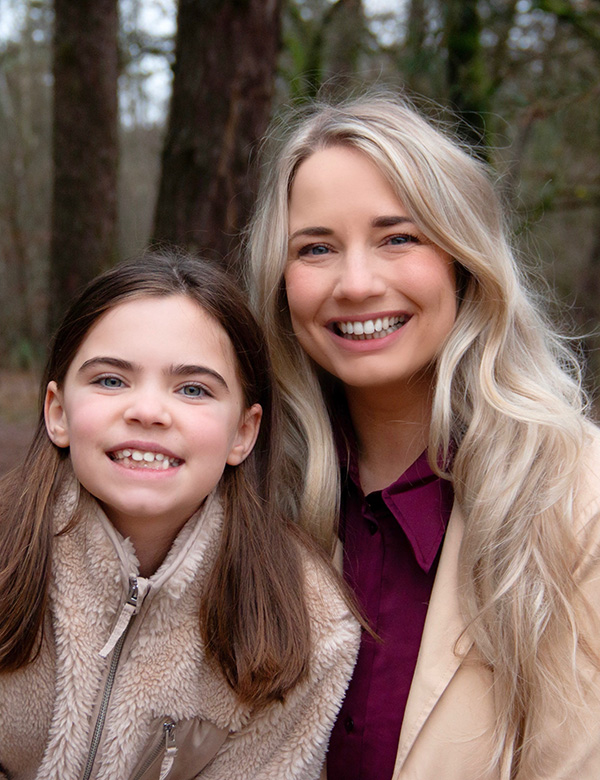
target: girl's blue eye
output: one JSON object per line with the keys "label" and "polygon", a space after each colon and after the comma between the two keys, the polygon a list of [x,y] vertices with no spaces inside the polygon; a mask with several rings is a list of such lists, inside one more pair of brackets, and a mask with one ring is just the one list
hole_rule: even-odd
{"label": "girl's blue eye", "polygon": [[194,398],[202,398],[208,394],[205,388],[201,386],[197,385],[193,385],[185,385],[180,388],[179,392],[183,395],[187,397]]}
{"label": "girl's blue eye", "polygon": [[102,377],[97,380],[98,384],[104,387],[111,389],[119,388],[123,386],[123,381],[117,377],[111,376],[105,376],[107,377]]}

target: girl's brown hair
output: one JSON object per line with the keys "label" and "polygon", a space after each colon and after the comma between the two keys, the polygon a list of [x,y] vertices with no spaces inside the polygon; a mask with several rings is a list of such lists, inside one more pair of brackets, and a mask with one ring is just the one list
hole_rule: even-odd
{"label": "girl's brown hair", "polygon": [[[310,648],[310,625],[304,598],[302,552],[298,532],[282,514],[273,489],[279,457],[277,438],[272,435],[280,414],[280,400],[271,378],[271,368],[263,337],[237,284],[213,264],[170,251],[147,252],[137,260],[118,266],[92,281],[70,308],[57,332],[42,382],[42,397],[50,379],[62,385],[71,362],[89,331],[103,314],[128,299],[149,296],[183,295],[193,300],[222,326],[232,343],[246,407],[258,402],[263,410],[262,422],[255,448],[240,466],[226,466],[220,485],[224,507],[224,525],[219,552],[204,593],[199,616],[208,657],[218,665],[241,701],[258,707],[281,698],[306,675]],[[48,439],[42,410],[33,442],[22,466],[0,481],[0,671],[15,671],[35,658],[42,637],[52,559],[53,517],[57,497],[68,471],[68,449],[59,449]]]}

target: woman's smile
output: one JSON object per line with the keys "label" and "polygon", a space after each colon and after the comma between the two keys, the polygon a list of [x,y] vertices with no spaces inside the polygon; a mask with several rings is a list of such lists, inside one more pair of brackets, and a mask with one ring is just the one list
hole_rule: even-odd
{"label": "woman's smile", "polygon": [[396,332],[407,323],[411,315],[403,314],[395,315],[379,315],[369,316],[362,319],[335,320],[329,326],[333,333],[349,341],[365,341],[382,339]]}

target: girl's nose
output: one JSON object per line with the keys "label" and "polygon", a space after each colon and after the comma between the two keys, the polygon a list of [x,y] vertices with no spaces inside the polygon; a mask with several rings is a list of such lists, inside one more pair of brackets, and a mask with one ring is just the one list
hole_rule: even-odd
{"label": "girl's nose", "polygon": [[171,416],[165,401],[160,393],[153,391],[140,391],[130,398],[130,402],[124,413],[125,420],[129,423],[136,423],[144,427],[160,426],[165,427],[171,425]]}
{"label": "girl's nose", "polygon": [[386,290],[386,283],[380,273],[377,260],[369,256],[367,251],[362,249],[348,252],[344,258],[344,262],[340,264],[339,275],[334,291],[334,297],[354,301],[361,301],[369,298],[383,295]]}

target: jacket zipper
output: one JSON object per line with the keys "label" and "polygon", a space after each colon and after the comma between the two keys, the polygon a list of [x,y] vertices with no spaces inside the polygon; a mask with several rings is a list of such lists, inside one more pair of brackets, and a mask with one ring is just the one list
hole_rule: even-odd
{"label": "jacket zipper", "polygon": [[[108,706],[114,683],[122,649],[131,624],[131,618],[115,645],[98,715],[96,722],[85,768],[81,780],[89,780],[95,760],[107,714]],[[129,591],[125,606],[135,607],[129,618],[135,617],[138,607],[138,585],[136,577],[130,577],[129,584]]]}
{"label": "jacket zipper", "polygon": [[175,740],[175,723],[172,718],[166,717],[163,722],[162,727],[162,732],[142,765],[130,780],[141,780],[144,774],[157,759],[164,747],[165,751],[165,757],[161,765],[160,777],[159,780],[165,780],[171,769],[176,751]]}

